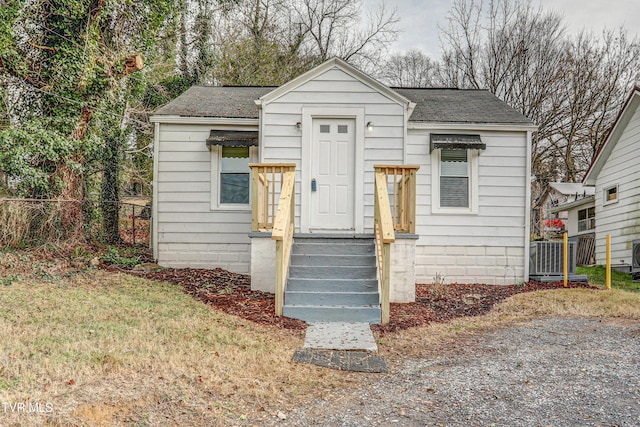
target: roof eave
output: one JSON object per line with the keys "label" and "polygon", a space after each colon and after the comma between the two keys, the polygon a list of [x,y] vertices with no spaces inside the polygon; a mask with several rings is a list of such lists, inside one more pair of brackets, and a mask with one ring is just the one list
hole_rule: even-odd
{"label": "roof eave", "polygon": [[453,130],[457,129],[484,130],[517,131],[535,131],[539,127],[533,124],[519,123],[486,123],[464,122],[427,122],[409,121],[407,127],[410,130]]}
{"label": "roof eave", "polygon": [[407,106],[407,112],[406,117],[408,117],[410,118],[414,111],[417,105],[417,103],[410,101],[409,102]]}
{"label": "roof eave", "polygon": [[640,86],[636,85],[631,92],[624,105],[620,111],[606,139],[584,177],[583,182],[586,185],[595,185],[597,177],[604,165],[614,147],[631,118],[629,114],[633,114],[640,104]]}
{"label": "roof eave", "polygon": [[170,115],[154,115],[149,118],[151,123],[172,124],[194,124],[217,125],[244,126],[257,126],[259,122],[259,118],[243,118],[221,117],[192,116]]}
{"label": "roof eave", "polygon": [[565,211],[579,207],[589,204],[595,203],[595,196],[587,196],[583,198],[570,202],[564,203],[549,209],[549,213],[556,213]]}

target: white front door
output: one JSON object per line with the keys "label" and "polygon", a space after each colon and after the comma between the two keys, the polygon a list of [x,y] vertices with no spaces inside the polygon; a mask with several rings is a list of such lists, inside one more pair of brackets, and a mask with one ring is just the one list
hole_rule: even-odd
{"label": "white front door", "polygon": [[311,176],[312,182],[308,184],[310,189],[310,227],[311,231],[318,230],[354,230],[355,140],[355,119],[313,119],[311,146]]}

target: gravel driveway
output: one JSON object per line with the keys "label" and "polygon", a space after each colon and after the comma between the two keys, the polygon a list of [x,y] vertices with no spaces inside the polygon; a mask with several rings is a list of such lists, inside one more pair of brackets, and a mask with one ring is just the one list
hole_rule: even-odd
{"label": "gravel driveway", "polygon": [[290,426],[640,426],[640,323],[625,321],[603,321],[591,319],[566,319],[557,318],[536,321],[483,334],[477,341],[462,351],[428,358],[412,359],[390,364],[390,373],[371,377],[372,381],[362,389],[338,392],[323,400],[318,400],[287,415],[287,419],[277,424]]}

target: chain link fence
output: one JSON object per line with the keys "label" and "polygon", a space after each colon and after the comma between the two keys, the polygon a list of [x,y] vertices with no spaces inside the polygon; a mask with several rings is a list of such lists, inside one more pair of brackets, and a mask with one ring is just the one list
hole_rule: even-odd
{"label": "chain link fence", "polygon": [[[126,246],[149,247],[150,243],[151,215],[151,204],[145,199],[139,199],[122,201],[56,200],[0,198],[0,247],[36,247],[46,243],[76,242],[81,243],[115,243]],[[118,220],[115,224],[111,218]],[[108,215],[110,211],[113,215]]]}

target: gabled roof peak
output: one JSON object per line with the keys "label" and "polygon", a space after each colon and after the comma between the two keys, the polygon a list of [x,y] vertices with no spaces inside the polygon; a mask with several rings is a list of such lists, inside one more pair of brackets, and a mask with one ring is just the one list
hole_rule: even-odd
{"label": "gabled roof peak", "polygon": [[404,106],[411,112],[416,105],[408,99],[392,89],[376,80],[371,77],[340,58],[334,57],[328,60],[261,97],[255,104],[265,105],[275,100],[289,92],[333,68],[337,68],[350,75],[356,79],[391,99]]}

